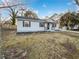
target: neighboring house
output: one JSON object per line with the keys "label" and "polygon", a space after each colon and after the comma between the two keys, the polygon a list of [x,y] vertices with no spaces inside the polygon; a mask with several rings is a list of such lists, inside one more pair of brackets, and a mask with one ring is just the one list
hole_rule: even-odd
{"label": "neighboring house", "polygon": [[55,24],[53,20],[49,19],[40,19],[28,18],[20,16],[18,16],[17,19],[17,32],[36,32],[40,31],[38,32],[43,31],[54,31],[55,29]]}
{"label": "neighboring house", "polygon": [[[63,15],[63,13],[59,14],[55,14],[49,17],[49,19],[53,19],[54,20],[56,25],[55,30],[60,30],[61,29],[60,26],[60,19]],[[64,27],[64,29],[65,29],[65,28]]]}

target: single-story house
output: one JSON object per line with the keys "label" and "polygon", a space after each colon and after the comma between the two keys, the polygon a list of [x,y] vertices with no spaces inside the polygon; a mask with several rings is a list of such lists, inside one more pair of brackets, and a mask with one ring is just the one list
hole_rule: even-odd
{"label": "single-story house", "polygon": [[48,31],[54,31],[56,26],[55,22],[53,20],[49,19],[40,19],[36,18],[38,19],[32,18],[28,18],[20,16],[18,16],[17,19],[17,32],[35,32]]}

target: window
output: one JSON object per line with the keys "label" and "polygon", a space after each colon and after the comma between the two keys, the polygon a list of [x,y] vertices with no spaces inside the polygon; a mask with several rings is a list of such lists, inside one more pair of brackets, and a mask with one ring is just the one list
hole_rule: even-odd
{"label": "window", "polygon": [[31,23],[28,21],[23,21],[23,27],[30,27]]}
{"label": "window", "polygon": [[53,22],[52,27],[56,27],[56,24],[54,23]]}
{"label": "window", "polygon": [[40,27],[44,27],[44,23],[42,23],[44,22],[40,23]]}
{"label": "window", "polygon": [[55,27],[55,25],[56,24],[52,23],[52,27]]}

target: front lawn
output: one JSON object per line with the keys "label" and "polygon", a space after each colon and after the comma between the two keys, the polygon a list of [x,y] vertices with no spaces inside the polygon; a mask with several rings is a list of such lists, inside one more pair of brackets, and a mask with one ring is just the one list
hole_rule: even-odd
{"label": "front lawn", "polygon": [[2,45],[3,45],[4,54],[6,58],[7,59],[79,59],[79,55],[78,57],[79,53],[79,36],[78,36],[79,34],[71,33],[64,32],[56,33],[49,33],[51,32],[47,33],[33,33],[28,35],[26,34],[16,34],[16,31],[5,31],[3,32],[4,36],[4,39],[6,40],[4,40]]}

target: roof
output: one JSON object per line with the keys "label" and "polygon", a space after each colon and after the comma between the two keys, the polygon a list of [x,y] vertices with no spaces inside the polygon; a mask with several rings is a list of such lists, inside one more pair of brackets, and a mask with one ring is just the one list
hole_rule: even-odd
{"label": "roof", "polygon": [[63,13],[59,14],[55,14],[49,17],[49,19],[58,20],[63,16]]}
{"label": "roof", "polygon": [[38,22],[52,22],[50,23],[55,22],[53,20],[49,19],[44,19],[34,18],[30,18],[19,16],[15,18],[19,18],[16,20],[21,21],[27,21]]}

